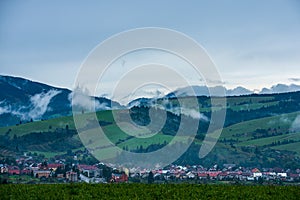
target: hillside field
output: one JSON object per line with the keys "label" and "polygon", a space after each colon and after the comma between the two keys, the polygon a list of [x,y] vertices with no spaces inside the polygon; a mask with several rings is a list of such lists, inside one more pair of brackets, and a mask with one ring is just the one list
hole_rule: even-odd
{"label": "hillside field", "polygon": [[[300,155],[300,126],[298,120],[300,113],[299,92],[274,95],[255,95],[235,97],[228,97],[226,105],[226,117],[223,130],[214,149],[204,160],[200,160],[197,155],[207,132],[209,121],[200,121],[198,130],[195,137],[191,146],[183,156],[178,164],[191,164],[234,163],[243,164],[247,166],[253,165],[270,166],[280,166],[284,165],[298,167],[298,159]],[[71,150],[75,152],[86,148],[100,154],[104,161],[118,156],[104,140],[98,133],[96,128],[87,121],[80,126],[89,131],[78,134],[72,116],[66,116],[47,120],[31,122],[0,128],[0,156],[11,155],[15,153],[26,152],[41,154],[48,158],[58,155],[62,155]],[[168,111],[166,120],[162,129],[150,137],[139,137],[153,132],[146,125],[150,122],[149,115],[149,106],[132,107],[130,110],[114,110],[115,117],[120,118],[122,129],[117,124],[111,110],[96,112],[99,123],[107,138],[116,146],[124,150],[138,153],[154,151],[164,147],[168,143],[174,144],[179,143],[190,136],[180,136],[174,140],[182,117]],[[198,97],[199,108],[189,108],[191,97],[181,98],[186,109],[197,109],[209,119],[211,112],[219,112],[224,107],[211,107],[209,97]],[[138,129],[123,118],[127,111],[131,113],[132,120],[142,128]],[[157,108],[153,116],[161,122],[163,110]],[[177,99],[167,99],[174,107],[178,104]],[[83,135],[87,139],[85,147],[79,137]],[[189,116],[188,121],[192,124],[197,120]],[[158,100],[157,104],[162,104],[163,100]],[[81,116],[89,116],[88,112]],[[222,101],[221,97],[216,99]]]}

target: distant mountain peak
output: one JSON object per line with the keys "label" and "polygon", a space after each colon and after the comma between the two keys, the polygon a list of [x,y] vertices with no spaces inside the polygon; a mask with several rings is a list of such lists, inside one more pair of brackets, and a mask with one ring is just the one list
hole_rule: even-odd
{"label": "distant mountain peak", "polygon": [[300,91],[300,85],[292,84],[288,85],[282,84],[278,83],[280,84],[275,85],[270,88],[263,88],[260,92],[260,94],[265,94],[280,93],[293,92]]}
{"label": "distant mountain peak", "polygon": [[300,91],[300,85],[292,84],[288,85],[282,84],[278,83],[280,84],[275,85],[270,88],[263,88],[262,90],[258,91],[253,91],[241,86],[232,89],[228,89],[222,86],[217,86],[208,88],[207,86],[193,86],[180,88],[172,92],[167,95],[168,97],[172,97],[197,96],[222,96],[224,95],[220,95],[225,93],[226,96],[234,96],[249,95],[257,93],[262,94],[283,93]]}

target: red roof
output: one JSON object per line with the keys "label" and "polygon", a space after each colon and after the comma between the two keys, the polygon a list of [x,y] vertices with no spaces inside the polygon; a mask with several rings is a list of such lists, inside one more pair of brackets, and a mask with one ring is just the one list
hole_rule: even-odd
{"label": "red roof", "polygon": [[256,168],[255,168],[251,170],[252,172],[253,173],[260,172],[260,170]]}
{"label": "red roof", "polygon": [[226,172],[222,172],[217,175],[221,176],[227,176],[229,174]]}
{"label": "red roof", "polygon": [[20,170],[18,166],[8,166],[8,173],[11,174],[20,174]]}
{"label": "red roof", "polygon": [[207,174],[205,173],[198,173],[198,177],[207,177]]}
{"label": "red roof", "polygon": [[22,171],[21,169],[21,174],[30,174],[31,172],[31,170],[29,169],[23,169]]}
{"label": "red roof", "polygon": [[295,178],[300,178],[300,174],[290,174],[290,177]]}
{"label": "red roof", "polygon": [[212,177],[217,177],[219,173],[220,174],[222,172],[216,171],[214,172],[208,172],[209,176]]}

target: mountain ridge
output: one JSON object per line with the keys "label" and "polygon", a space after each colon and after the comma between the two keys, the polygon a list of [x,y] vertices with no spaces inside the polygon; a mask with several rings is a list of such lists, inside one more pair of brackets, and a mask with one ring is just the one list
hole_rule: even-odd
{"label": "mountain ridge", "polygon": [[[16,77],[4,75],[0,75],[0,126],[8,126],[34,120],[40,120],[71,115],[72,111],[71,100],[73,99],[75,104],[84,110],[88,111],[92,110],[90,101],[96,100],[96,110],[128,108],[138,105],[152,105],[154,100],[162,98],[138,98],[131,101],[126,105],[122,106],[117,102],[104,97],[91,97],[83,92],[75,93],[78,95],[72,96],[74,91],[64,88],[55,87],[42,83],[33,81],[20,77]],[[185,97],[192,96],[210,96],[210,92],[217,95],[220,90],[228,96],[232,96],[251,95],[256,93],[243,87],[239,86],[233,89],[227,89],[222,86],[218,86],[209,89],[205,86],[193,86],[189,87],[180,88],[164,96],[163,98]],[[300,86],[293,84],[290,85],[278,84],[269,89],[265,88],[258,94],[272,94],[272,91],[280,93],[295,91],[300,91]],[[84,104],[90,104],[88,106]]]}
{"label": "mountain ridge", "polygon": [[[22,123],[27,121],[40,120],[71,115],[72,113],[71,99],[73,98],[73,92],[68,89],[55,87],[45,84],[18,77],[6,76],[0,75],[0,126],[8,126]],[[113,107],[121,107],[119,103],[115,102],[103,97],[91,97],[84,94],[76,95],[75,101],[73,103],[80,107],[81,106],[83,111],[87,109],[84,103],[88,103],[94,100],[97,106],[98,104],[97,110],[102,110],[109,109]]]}
{"label": "mountain ridge", "polygon": [[176,89],[175,91],[171,92],[165,96],[171,97],[175,97],[175,96],[179,97],[188,96],[223,96],[224,93],[227,96],[237,96],[255,94],[273,94],[284,93],[300,91],[300,85],[293,84],[287,85],[279,83],[279,84],[274,85],[269,88],[264,88],[260,90],[262,91],[256,92],[252,91],[246,88],[241,86],[237,86],[236,88],[230,89],[225,88],[227,87],[221,86],[208,87],[206,86],[197,86],[195,85]]}

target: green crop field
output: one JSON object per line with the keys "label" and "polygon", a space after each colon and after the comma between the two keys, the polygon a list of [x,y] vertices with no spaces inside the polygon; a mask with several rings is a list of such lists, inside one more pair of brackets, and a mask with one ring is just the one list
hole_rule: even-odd
{"label": "green crop field", "polygon": [[300,195],[300,186],[249,186],[227,185],[208,185],[186,184],[99,184],[42,184],[40,185],[0,185],[0,195],[2,200],[9,199],[298,199]]}

